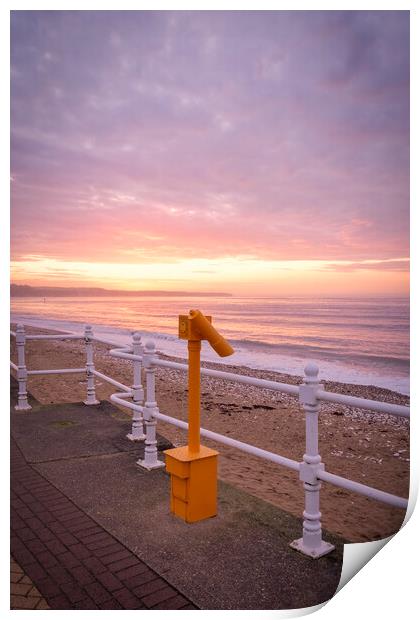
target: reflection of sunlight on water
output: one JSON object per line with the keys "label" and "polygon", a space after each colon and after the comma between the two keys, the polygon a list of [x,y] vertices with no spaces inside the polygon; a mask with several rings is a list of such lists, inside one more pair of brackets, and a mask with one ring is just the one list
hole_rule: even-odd
{"label": "reflection of sunlight on water", "polygon": [[[54,319],[73,325],[71,331],[81,331],[84,323],[98,324],[103,337],[125,337],[135,329],[154,335],[161,350],[170,355],[185,356],[185,345],[177,339],[178,314],[184,314],[192,307],[198,307],[212,316],[215,323],[228,339],[232,339],[236,352],[234,357],[224,361],[228,364],[237,364],[301,375],[305,360],[312,358],[317,360],[325,377],[341,381],[373,384],[408,393],[409,319],[408,301],[403,299],[327,299],[318,300],[289,298],[277,299],[227,298],[147,297],[137,298],[45,298],[11,298],[12,313],[18,315],[23,322],[43,317],[43,325],[53,327]],[[203,359],[217,360],[203,345]],[[56,328],[66,329],[61,322]]]}

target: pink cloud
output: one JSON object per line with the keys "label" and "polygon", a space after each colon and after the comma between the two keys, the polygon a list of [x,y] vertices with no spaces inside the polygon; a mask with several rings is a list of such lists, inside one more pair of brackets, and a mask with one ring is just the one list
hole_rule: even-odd
{"label": "pink cloud", "polygon": [[160,13],[113,13],[39,12],[30,15],[23,11],[12,14],[12,257],[34,254],[71,260],[156,261],[162,258],[244,256],[275,260],[307,259],[338,260],[390,259],[408,255],[409,186],[408,79],[408,14],[404,12],[260,12]]}

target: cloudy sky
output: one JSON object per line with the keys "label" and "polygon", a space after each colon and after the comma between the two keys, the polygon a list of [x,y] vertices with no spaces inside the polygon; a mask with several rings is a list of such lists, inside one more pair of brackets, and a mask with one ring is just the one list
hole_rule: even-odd
{"label": "cloudy sky", "polygon": [[19,283],[61,285],[98,285],[112,288],[214,290],[254,294],[302,294],[405,293],[408,285],[409,161],[409,12],[218,12],[18,11],[11,18],[11,79],[12,97],[11,152],[12,234],[12,280]]}

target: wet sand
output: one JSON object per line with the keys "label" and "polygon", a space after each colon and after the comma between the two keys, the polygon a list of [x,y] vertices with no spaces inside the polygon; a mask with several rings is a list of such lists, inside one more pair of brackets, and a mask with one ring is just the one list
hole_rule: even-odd
{"label": "wet sand", "polygon": [[[322,407],[319,419],[319,438],[320,452],[327,471],[407,498],[409,482],[409,423],[406,419],[325,403]],[[205,428],[296,460],[301,461],[305,446],[305,417],[295,397],[263,389],[203,376],[201,426]],[[303,487],[296,472],[206,439],[202,443],[220,451],[218,477],[297,516],[302,516],[304,497]],[[325,529],[354,542],[373,540],[386,537],[398,531],[404,518],[404,511],[324,483],[321,492],[322,525]],[[28,369],[83,367],[85,363],[84,344],[78,341],[27,341],[26,348]],[[28,388],[40,403],[78,402],[86,397],[86,377],[82,374],[29,377]],[[186,372],[160,368],[156,371],[156,393],[160,412],[187,421],[187,379]],[[109,357],[107,353],[109,347],[95,342],[95,365],[98,370],[127,385],[132,385],[132,362]],[[382,388],[325,382],[325,390],[400,404],[408,404],[408,397]],[[207,367],[299,385],[301,378],[274,372],[252,370],[248,368],[205,363]],[[186,444],[186,432],[159,421],[158,430],[177,446]],[[102,380],[96,380],[97,398],[106,399],[117,390]],[[49,330],[28,328],[28,333],[54,333]],[[11,338],[12,360],[16,362],[15,339]],[[176,359],[161,355],[165,359]]]}

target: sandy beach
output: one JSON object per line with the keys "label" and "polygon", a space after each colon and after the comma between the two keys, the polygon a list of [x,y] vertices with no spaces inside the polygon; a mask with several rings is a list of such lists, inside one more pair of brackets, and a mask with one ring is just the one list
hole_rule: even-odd
{"label": "sandy beach", "polygon": [[[323,404],[319,420],[319,435],[320,453],[328,471],[391,493],[407,497],[409,485],[409,420],[381,414],[377,414],[333,404]],[[295,397],[221,380],[203,377],[202,382],[202,427],[300,461],[304,452],[305,440],[305,417]],[[297,473],[205,439],[204,444],[220,451],[218,477],[299,517],[303,512],[304,492]],[[322,524],[325,529],[354,542],[361,542],[386,537],[399,530],[405,515],[404,511],[324,483],[321,493]],[[85,363],[84,345],[77,341],[28,341],[26,346],[27,366],[32,369],[83,367]],[[86,382],[85,375],[30,376],[27,389],[42,403],[76,402],[85,399]],[[158,368],[156,375],[156,394],[160,411],[187,421],[187,378],[185,372]],[[325,382],[325,390],[401,404],[408,404],[408,397],[382,388]],[[132,364],[128,361],[112,358],[107,354],[108,346],[95,343],[95,364],[97,369],[128,385],[132,384]],[[210,367],[295,384],[301,383],[301,378],[273,372],[251,370],[247,368],[206,363]],[[158,422],[158,431],[177,445],[186,444],[186,433],[172,426]],[[107,399],[116,389],[99,379],[96,384],[98,398]],[[11,360],[16,360],[15,339],[11,338]],[[28,328],[28,333],[53,333],[48,330]]]}

